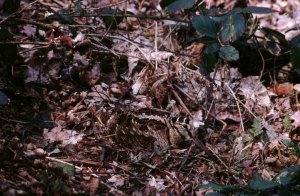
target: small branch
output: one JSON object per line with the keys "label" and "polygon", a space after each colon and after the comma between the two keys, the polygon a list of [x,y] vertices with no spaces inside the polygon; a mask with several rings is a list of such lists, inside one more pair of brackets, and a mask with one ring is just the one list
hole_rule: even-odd
{"label": "small branch", "polygon": [[243,123],[242,115],[241,111],[237,97],[236,98],[235,94],[229,85],[225,83],[225,86],[228,88],[236,102],[238,110],[240,116],[241,122],[240,124],[243,132],[245,132],[244,126]]}
{"label": "small branch", "polygon": [[0,117],[0,120],[2,120],[7,122],[11,122],[25,124],[29,124],[30,122],[18,120],[5,118],[4,117]]}
{"label": "small branch", "polygon": [[43,27],[48,29],[52,29],[56,28],[54,26],[49,24],[45,24],[40,22],[35,21],[26,19],[14,18],[13,18],[10,20],[23,23],[30,24]]}
{"label": "small branch", "polygon": [[6,17],[2,20],[0,21],[0,25],[9,19],[13,17],[14,17],[22,12],[29,7],[38,2],[38,0],[33,1],[32,3],[30,3],[20,10]]}
{"label": "small branch", "polygon": [[176,91],[172,89],[172,92],[180,104],[189,116],[192,116],[192,114],[182,100]]}
{"label": "small branch", "polygon": [[189,24],[189,22],[185,20],[173,18],[157,16],[151,16],[139,15],[121,14],[102,14],[98,13],[94,14],[89,13],[91,14],[61,14],[59,15],[64,15],[72,17],[105,17],[126,17],[133,18],[144,19],[161,20],[165,20],[179,22]]}
{"label": "small branch", "polygon": [[1,40],[0,45],[11,44],[20,44],[24,45],[28,44],[39,45],[49,45],[49,42],[27,42],[13,41],[2,41]]}
{"label": "small branch", "polygon": [[[61,163],[72,166],[77,169],[81,171],[83,170],[83,168],[72,164],[67,162],[63,161],[62,160],[51,157],[46,157],[47,160],[48,158],[48,160],[56,162]],[[101,183],[105,185],[107,187],[114,191],[115,191],[120,195],[126,195],[123,192],[113,187],[101,180]],[[90,175],[97,178],[101,179],[100,176],[94,173],[90,173],[92,174],[88,174]]]}

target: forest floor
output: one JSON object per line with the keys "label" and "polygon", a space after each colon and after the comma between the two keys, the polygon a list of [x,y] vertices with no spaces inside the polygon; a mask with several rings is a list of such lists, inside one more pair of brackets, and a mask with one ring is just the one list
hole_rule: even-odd
{"label": "forest floor", "polygon": [[[109,0],[95,1],[41,0],[39,1],[21,1],[21,7],[12,14],[0,14],[0,63],[1,67],[0,98],[0,195],[7,195],[70,195],[74,194],[95,195],[109,194],[114,195],[203,195],[212,191],[200,186],[209,183],[224,185],[246,185],[253,174],[257,173],[265,180],[273,180],[280,170],[300,163],[299,159],[287,143],[298,144],[300,135],[299,84],[290,83],[283,75],[279,84],[268,84],[261,82],[261,76],[243,76],[238,69],[225,64],[220,66],[212,74],[214,83],[200,73],[198,66],[204,46],[200,43],[190,43],[185,32],[178,31],[178,22],[171,20],[154,20],[144,16],[162,16],[166,13],[160,8],[158,0],[150,1],[125,1]],[[291,1],[273,1],[250,1],[249,5],[270,7],[281,12],[271,15],[258,16],[262,25],[284,32],[300,22],[300,14],[294,11],[300,8],[300,3]],[[110,19],[96,15],[110,12],[109,8],[116,8],[133,13],[139,17],[128,17],[116,26],[106,27],[104,22]],[[222,6],[229,10],[234,2],[218,0],[208,6]],[[176,143],[178,134],[184,138],[182,144]],[[288,39],[298,33],[294,31],[286,34]],[[81,15],[90,13],[89,17]],[[271,80],[277,80],[272,75]]]}

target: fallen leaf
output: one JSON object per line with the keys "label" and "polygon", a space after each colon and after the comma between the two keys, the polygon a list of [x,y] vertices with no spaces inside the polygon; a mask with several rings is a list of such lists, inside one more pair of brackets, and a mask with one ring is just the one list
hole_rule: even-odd
{"label": "fallen leaf", "polygon": [[289,83],[284,83],[280,84],[275,84],[269,87],[268,90],[278,95],[279,96],[286,96],[290,95],[293,91],[294,87],[293,84]]}
{"label": "fallen leaf", "polygon": [[124,184],[124,179],[125,181],[124,177],[123,177],[120,175],[113,175],[112,177],[108,179],[108,181],[113,183],[116,187],[122,187]]}
{"label": "fallen leaf", "polygon": [[28,25],[23,26],[23,30],[21,32],[22,34],[23,32],[26,36],[31,37],[35,36],[36,32],[36,27],[32,26],[34,25],[26,24]]}

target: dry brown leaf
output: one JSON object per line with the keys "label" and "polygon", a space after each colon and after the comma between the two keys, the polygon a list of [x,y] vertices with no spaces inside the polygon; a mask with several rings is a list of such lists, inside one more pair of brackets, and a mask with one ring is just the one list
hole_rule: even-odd
{"label": "dry brown leaf", "polygon": [[283,83],[281,84],[275,84],[269,87],[268,86],[268,90],[278,95],[279,96],[287,96],[292,94],[294,86],[292,85],[294,84],[288,83]]}

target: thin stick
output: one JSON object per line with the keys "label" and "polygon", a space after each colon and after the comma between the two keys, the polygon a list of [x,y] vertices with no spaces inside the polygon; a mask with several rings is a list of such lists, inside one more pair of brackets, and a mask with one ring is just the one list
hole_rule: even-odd
{"label": "thin stick", "polygon": [[236,102],[238,108],[239,116],[240,114],[241,123],[240,124],[243,132],[245,132],[245,129],[244,128],[242,116],[239,104],[240,103],[236,100],[238,100],[236,96],[235,95],[235,94],[229,85],[225,83],[225,86],[228,88]]}
{"label": "thin stick", "polygon": [[190,117],[191,115],[192,117],[192,114],[182,100],[176,91],[172,89],[172,92],[176,98],[179,102],[180,104]]}
{"label": "thin stick", "polygon": [[16,12],[15,12],[10,15],[6,17],[2,20],[0,21],[0,25],[6,21],[10,18],[11,18],[17,15],[22,12],[29,7],[38,2],[38,0],[33,1],[32,3],[30,3],[20,10]]}

